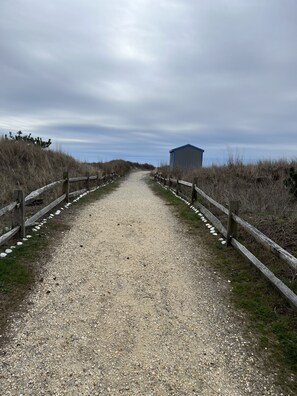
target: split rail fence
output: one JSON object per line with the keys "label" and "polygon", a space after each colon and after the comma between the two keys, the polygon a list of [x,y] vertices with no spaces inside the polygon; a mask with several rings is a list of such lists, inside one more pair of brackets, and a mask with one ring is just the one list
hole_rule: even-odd
{"label": "split rail fence", "polygon": [[[232,246],[238,251],[260,271],[268,281],[272,283],[294,308],[297,309],[297,295],[268,269],[259,259],[242,244],[237,240],[238,232],[238,225],[240,226],[259,243],[265,248],[271,252],[276,256],[285,262],[297,273],[297,258],[288,252],[252,225],[238,216],[239,205],[239,201],[230,201],[228,209],[209,196],[197,186],[197,179],[193,179],[193,183],[186,181],[176,179],[160,174],[155,174],[155,180],[168,187],[183,198],[189,201],[189,197],[180,191],[181,187],[185,187],[190,190],[191,204],[197,208],[213,225],[226,239],[226,246]],[[226,229],[221,221],[208,209],[197,200],[198,196],[202,197],[205,201],[212,205],[222,213],[227,216],[228,224]]]}
{"label": "split rail fence", "polygon": [[[0,218],[5,215],[10,214],[12,227],[9,231],[4,234],[0,235],[0,246],[16,236],[23,238],[25,237],[27,228],[32,226],[40,219],[62,202],[65,201],[67,204],[71,199],[91,190],[91,185],[93,182],[93,188],[101,185],[116,178],[118,174],[112,173],[104,176],[96,175],[92,176],[88,174],[86,176],[74,177],[70,178],[68,172],[64,172],[62,180],[55,181],[32,192],[25,196],[23,190],[15,190],[15,201],[0,209]],[[62,194],[30,217],[26,219],[26,206],[36,202],[41,195],[58,187],[58,186],[62,186]],[[78,183],[80,182],[84,182],[84,188],[70,192],[70,185],[73,183]]]}

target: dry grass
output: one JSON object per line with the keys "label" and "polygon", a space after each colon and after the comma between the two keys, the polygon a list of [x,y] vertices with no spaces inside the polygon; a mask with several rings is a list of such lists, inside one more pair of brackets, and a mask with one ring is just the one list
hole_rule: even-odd
{"label": "dry grass", "polygon": [[69,171],[69,174],[77,176],[84,175],[88,172],[95,174],[96,170],[93,166],[77,161],[72,157],[61,152],[46,150],[34,145],[21,142],[7,141],[3,139],[0,142],[0,183],[3,187],[0,192],[0,206],[13,201],[14,189],[23,189],[26,194],[53,181],[61,179],[64,171]]}
{"label": "dry grass", "polygon": [[37,146],[20,141],[9,141],[4,139],[0,139],[0,183],[1,187],[0,194],[0,208],[13,200],[15,189],[23,189],[26,194],[34,190],[51,182],[61,179],[64,171],[68,171],[70,176],[85,176],[88,171],[92,175],[115,172],[122,176],[130,170],[136,168],[144,168],[149,169],[154,168],[147,164],[143,164],[133,163],[121,160],[116,160],[104,163],[83,163],[64,153],[41,148]]}
{"label": "dry grass", "polygon": [[[33,191],[54,181],[62,179],[64,171],[69,171],[69,177],[84,176],[88,173],[91,175],[102,175],[114,172],[122,176],[131,170],[139,168],[144,169],[153,169],[153,165],[134,163],[121,160],[115,160],[104,163],[83,163],[64,153],[41,148],[41,147],[21,141],[6,140],[0,137],[0,184],[2,188],[0,190],[0,208],[14,201],[14,191],[17,189],[22,189],[26,195]],[[26,208],[26,216],[29,217],[61,195],[62,189],[61,185],[43,194],[40,205],[31,206]],[[10,213],[0,218],[0,234],[2,234],[10,229],[12,224],[12,217]],[[71,183],[70,187],[71,191],[79,190],[86,187],[86,182]],[[91,188],[95,185],[97,181],[91,181]]]}
{"label": "dry grass", "polygon": [[[229,160],[226,166],[216,166],[201,168],[186,172],[178,170],[170,173],[175,177],[192,182],[193,178],[197,177],[198,181],[197,183],[200,188],[217,201],[228,207],[230,200],[240,200],[240,215],[286,249],[297,256],[297,200],[284,185],[284,181],[287,176],[291,166],[297,167],[297,161],[261,161],[256,164],[245,165],[240,161],[235,161]],[[165,174],[169,173],[169,167],[164,167],[160,170]]]}

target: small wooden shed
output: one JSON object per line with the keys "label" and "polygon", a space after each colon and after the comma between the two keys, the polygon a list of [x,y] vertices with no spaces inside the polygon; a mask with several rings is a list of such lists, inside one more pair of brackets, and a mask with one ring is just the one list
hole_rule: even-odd
{"label": "small wooden shed", "polygon": [[176,168],[181,169],[190,169],[202,167],[203,158],[203,154],[204,150],[190,144],[187,144],[170,150],[170,169]]}

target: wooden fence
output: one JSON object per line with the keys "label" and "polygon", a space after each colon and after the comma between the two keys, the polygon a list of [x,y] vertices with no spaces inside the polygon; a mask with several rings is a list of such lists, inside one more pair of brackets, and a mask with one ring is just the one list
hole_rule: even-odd
{"label": "wooden fence", "polygon": [[[177,195],[181,195],[184,199],[188,200],[188,197],[182,194],[180,190],[181,186],[183,186],[190,190],[191,204],[199,209],[199,210],[226,239],[226,246],[232,246],[238,251],[260,271],[281,293],[296,310],[297,308],[297,295],[268,269],[261,261],[242,244],[237,239],[237,226],[240,226],[259,243],[266,249],[288,264],[297,274],[297,258],[295,257],[269,238],[259,230],[238,216],[239,201],[230,201],[228,209],[210,197],[197,186],[197,180],[193,179],[193,183],[186,181],[171,178],[170,176],[164,176],[160,174],[156,174],[154,179],[174,190]],[[226,229],[219,219],[208,209],[197,200],[198,196],[202,197],[204,200],[212,205],[227,217],[229,223]]]}
{"label": "wooden fence", "polygon": [[[0,209],[0,217],[7,214],[11,215],[12,220],[11,222],[12,226],[10,230],[4,234],[0,236],[0,246],[8,241],[15,236],[23,238],[26,236],[26,229],[34,225],[35,223],[63,201],[68,203],[70,199],[78,196],[86,192],[91,190],[91,185],[93,182],[93,188],[101,185],[108,181],[110,181],[117,177],[117,173],[101,176],[97,175],[93,176],[88,175],[81,177],[74,177],[70,178],[68,172],[64,172],[62,180],[55,181],[32,192],[25,197],[23,190],[15,190],[15,201]],[[43,194],[58,187],[61,186],[62,194],[29,218],[26,218],[26,206],[32,204]],[[85,185],[83,189],[70,192],[70,184],[79,182],[84,182]]]}

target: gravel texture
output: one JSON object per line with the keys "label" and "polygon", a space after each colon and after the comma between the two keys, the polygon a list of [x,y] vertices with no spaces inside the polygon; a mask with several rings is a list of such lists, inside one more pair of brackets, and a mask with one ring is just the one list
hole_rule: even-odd
{"label": "gravel texture", "polygon": [[242,318],[231,307],[229,301],[230,284],[222,279],[208,265],[210,258],[197,237],[188,236],[187,229],[171,212],[169,207],[148,188],[144,181],[145,172],[132,173],[115,192],[81,210],[74,227],[63,236],[63,243],[56,249],[47,265],[44,279],[30,296],[29,307],[21,318],[12,320],[10,341],[1,353],[0,394],[5,395],[146,395],[283,395],[273,384],[273,373],[266,375],[262,360],[255,352],[255,346],[241,334]]}

